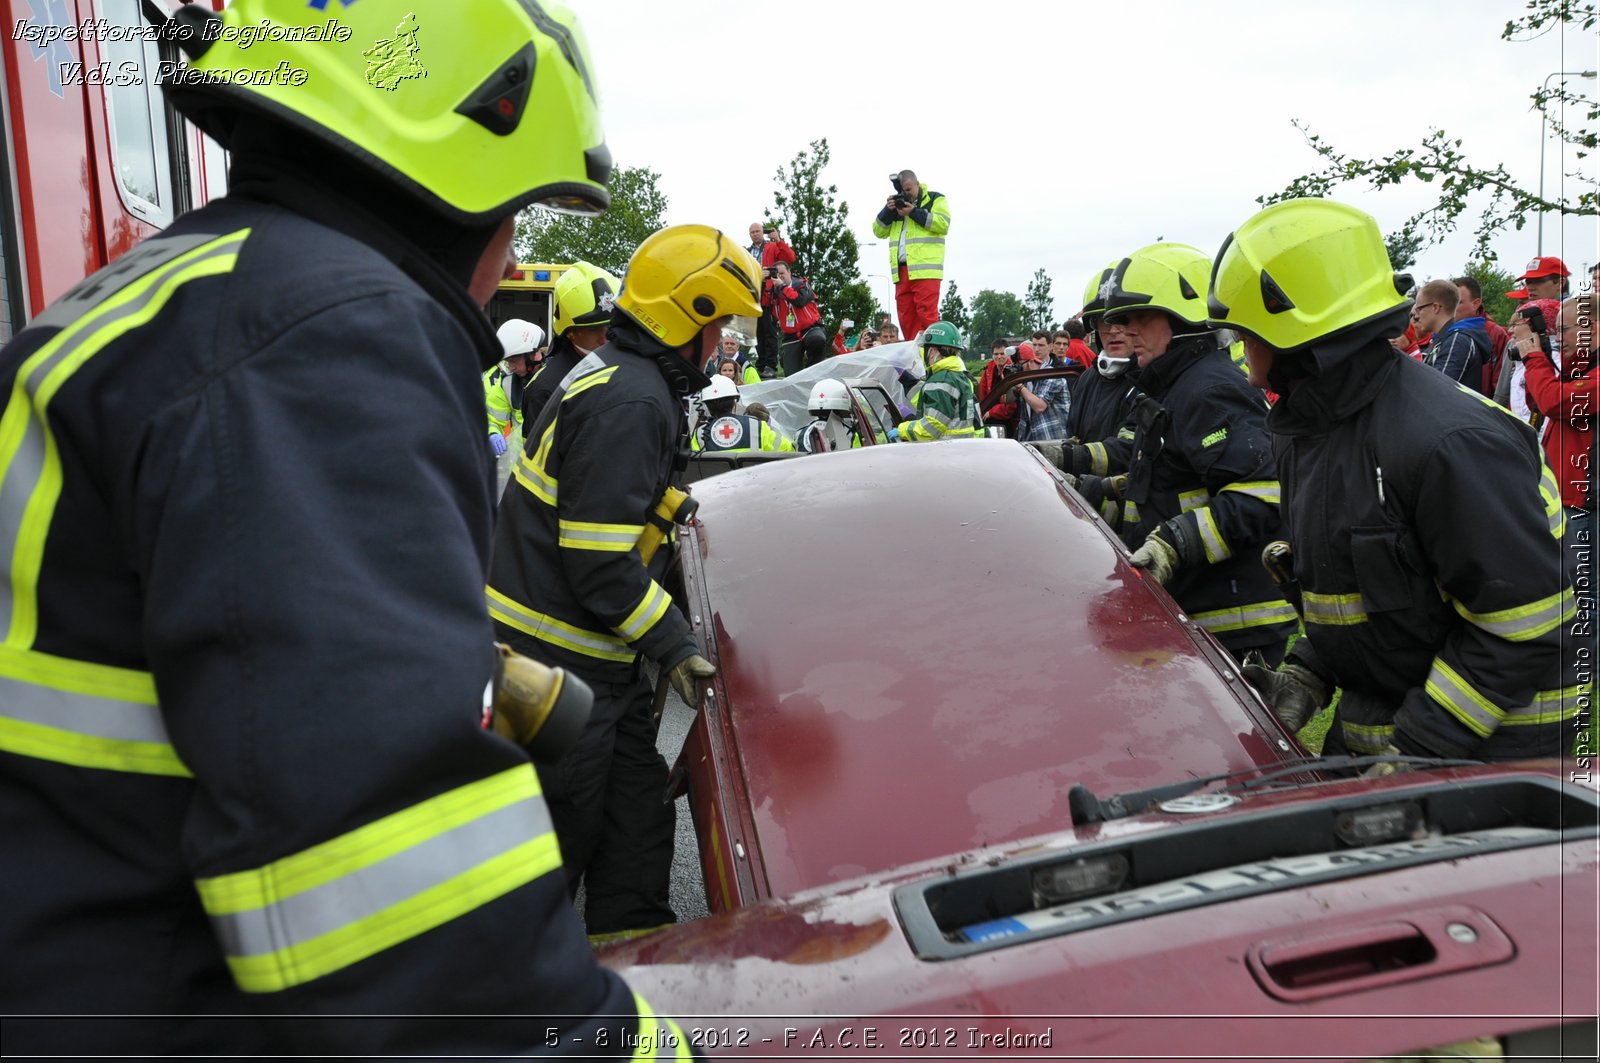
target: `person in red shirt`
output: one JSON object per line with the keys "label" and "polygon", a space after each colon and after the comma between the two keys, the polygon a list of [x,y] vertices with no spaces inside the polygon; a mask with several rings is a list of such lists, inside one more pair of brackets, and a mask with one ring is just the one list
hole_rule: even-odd
{"label": "person in red shirt", "polygon": [[1085,343],[1086,330],[1080,319],[1067,320],[1063,329],[1053,334],[1051,344],[1051,356],[1058,364],[1077,363],[1086,370],[1093,367],[1096,353]]}
{"label": "person in red shirt", "polygon": [[[1001,382],[1012,361],[1003,340],[996,340],[993,345],[991,359],[980,376],[976,391],[977,400],[980,406]],[[1006,429],[1008,437],[1013,435],[1019,409],[1018,403],[1014,397],[1007,401],[997,403],[983,415],[984,427],[1001,427]]]}
{"label": "person in red shirt", "polygon": [[765,380],[775,376],[782,338],[772,292],[775,282],[775,268],[778,263],[792,263],[797,259],[793,248],[783,239],[777,221],[768,220],[764,223],[750,223],[752,243],[748,249],[761,264],[764,272],[764,288],[761,299],[763,314],[758,324],[757,341],[757,363],[760,376]]}

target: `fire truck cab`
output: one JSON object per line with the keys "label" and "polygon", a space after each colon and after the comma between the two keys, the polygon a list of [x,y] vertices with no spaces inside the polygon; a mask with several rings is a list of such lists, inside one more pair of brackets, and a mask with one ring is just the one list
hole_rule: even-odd
{"label": "fire truck cab", "polygon": [[[160,62],[180,59],[174,41],[152,39],[139,0],[21,0],[6,7],[10,16],[0,46],[0,112],[6,132],[5,164],[0,180],[0,343],[71,287],[183,213],[224,194],[227,154],[167,105],[156,78]],[[223,0],[201,0],[220,10]]]}

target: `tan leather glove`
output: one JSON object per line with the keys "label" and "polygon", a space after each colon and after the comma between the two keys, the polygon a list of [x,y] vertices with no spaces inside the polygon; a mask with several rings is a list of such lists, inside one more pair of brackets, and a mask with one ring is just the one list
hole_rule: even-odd
{"label": "tan leather glove", "polygon": [[1279,720],[1291,733],[1299,731],[1309,719],[1326,706],[1330,696],[1327,685],[1311,671],[1291,661],[1287,661],[1276,670],[1271,669],[1259,652],[1253,651],[1246,655],[1241,671],[1243,677],[1257,690]]}
{"label": "tan leather glove", "polygon": [[698,708],[700,697],[700,681],[708,680],[715,675],[715,667],[701,655],[693,654],[668,669],[668,679],[673,689],[690,709]]}
{"label": "tan leather glove", "polygon": [[[1412,770],[1412,765],[1404,763],[1385,762],[1372,765],[1362,773],[1362,778],[1382,778]],[[1379,755],[1388,756],[1404,756],[1403,751],[1391,743],[1384,748]]]}
{"label": "tan leather glove", "polygon": [[1145,569],[1157,583],[1165,585],[1180,567],[1180,556],[1175,548],[1153,532],[1130,558],[1130,564],[1136,567]]}

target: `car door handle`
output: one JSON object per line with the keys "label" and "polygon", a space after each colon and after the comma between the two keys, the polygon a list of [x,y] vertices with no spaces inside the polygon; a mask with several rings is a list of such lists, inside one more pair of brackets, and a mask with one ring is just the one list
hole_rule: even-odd
{"label": "car door handle", "polygon": [[1516,952],[1509,938],[1485,914],[1460,905],[1408,913],[1403,919],[1343,928],[1327,932],[1261,943],[1252,948],[1247,961],[1253,975],[1268,993],[1281,1000],[1300,1003],[1509,961]]}

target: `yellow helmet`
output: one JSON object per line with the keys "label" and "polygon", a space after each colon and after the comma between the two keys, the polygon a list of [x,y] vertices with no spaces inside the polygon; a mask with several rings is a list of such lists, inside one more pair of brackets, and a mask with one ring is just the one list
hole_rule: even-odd
{"label": "yellow helmet", "polygon": [[1273,204],[1249,219],[1224,241],[1212,269],[1209,315],[1215,325],[1245,331],[1278,349],[1290,350],[1393,311],[1404,304],[1410,277],[1396,277],[1376,220],[1361,210],[1327,199],[1301,198]]}
{"label": "yellow helmet", "polygon": [[630,259],[616,307],[651,333],[670,349],[689,343],[707,324],[726,316],[760,317],[761,309],[759,299],[761,268],[748,251],[720,231],[708,226],[688,224],[662,228],[644,240]]}
{"label": "yellow helmet", "polygon": [[449,6],[382,0],[340,5],[336,19],[325,16],[324,3],[289,3],[282,0],[235,0],[219,15],[196,3],[183,6],[173,19],[191,32],[181,44],[193,61],[163,83],[174,106],[227,148],[236,111],[253,112],[329,144],[453,220],[468,224],[489,223],[532,203],[580,214],[605,210],[611,159],[603,136],[590,56],[576,17],[564,6],[527,0],[481,0]]}
{"label": "yellow helmet", "polygon": [[1119,263],[1114,260],[1101,270],[1095,272],[1091,277],[1085,290],[1080,315],[1087,327],[1094,327],[1090,321],[1091,315],[1098,317],[1105,309],[1104,301],[1108,290],[1105,286]]}
{"label": "yellow helmet", "polygon": [[562,274],[554,289],[553,331],[557,335],[564,335],[569,329],[601,326],[609,323],[621,283],[617,277],[605,270],[586,261],[578,261]]}
{"label": "yellow helmet", "polygon": [[1206,294],[1210,262],[1202,251],[1189,245],[1168,242],[1153,244],[1134,252],[1116,264],[1102,288],[1105,314],[1112,315],[1140,309],[1161,310],[1191,325],[1207,326]]}

